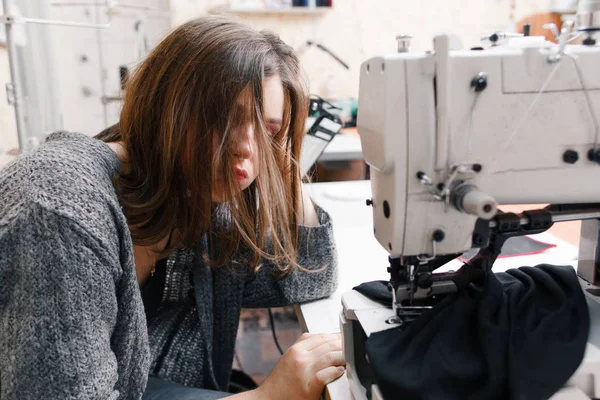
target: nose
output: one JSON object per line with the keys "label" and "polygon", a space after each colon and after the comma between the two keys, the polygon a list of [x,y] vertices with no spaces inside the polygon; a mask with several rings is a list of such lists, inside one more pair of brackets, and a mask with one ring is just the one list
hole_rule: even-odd
{"label": "nose", "polygon": [[232,149],[234,155],[242,159],[250,159],[254,153],[256,145],[255,141],[254,132],[252,124],[248,124],[247,126],[239,130],[235,136],[233,145]]}

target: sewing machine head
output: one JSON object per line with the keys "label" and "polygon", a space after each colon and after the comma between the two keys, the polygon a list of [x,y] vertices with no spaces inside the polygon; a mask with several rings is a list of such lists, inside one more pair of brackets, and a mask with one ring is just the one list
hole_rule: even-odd
{"label": "sewing machine head", "polygon": [[[558,44],[548,42],[542,37],[498,33],[485,38],[491,47],[465,50],[455,37],[448,35],[434,37],[434,52],[414,53],[406,51],[409,36],[399,36],[399,53],[370,59],[361,66],[358,125],[366,162],[371,166],[372,200],[375,237],[390,253],[391,270],[397,305],[419,306],[440,294],[456,291],[458,274],[431,274],[434,270],[472,247],[483,249],[469,266],[478,269],[490,268],[506,237],[541,232],[558,220],[585,219],[582,215],[600,201],[600,119],[600,48],[593,39],[600,26],[600,1],[581,2],[577,29],[573,21],[565,22],[561,32],[556,32]],[[519,216],[498,212],[498,204],[536,204],[570,205],[570,211],[525,213]],[[583,46],[567,44],[577,35],[586,36]]]}

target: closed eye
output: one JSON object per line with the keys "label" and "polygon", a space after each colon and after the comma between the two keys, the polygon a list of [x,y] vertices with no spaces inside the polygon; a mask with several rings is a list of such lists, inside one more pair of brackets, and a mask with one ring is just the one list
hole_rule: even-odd
{"label": "closed eye", "polygon": [[268,129],[271,136],[275,136],[279,133],[281,129],[281,125],[279,125],[269,124]]}

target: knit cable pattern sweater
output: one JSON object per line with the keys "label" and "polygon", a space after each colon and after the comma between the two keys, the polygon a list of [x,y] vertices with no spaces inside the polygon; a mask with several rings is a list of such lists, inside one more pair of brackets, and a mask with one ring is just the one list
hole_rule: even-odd
{"label": "knit cable pattern sweater", "polygon": [[44,145],[0,170],[0,399],[61,398],[137,399],[142,397],[149,373],[185,385],[227,391],[241,307],[280,306],[321,298],[335,290],[337,279],[337,261],[330,220],[326,213],[317,209],[322,225],[317,227],[300,227],[299,263],[315,272],[296,270],[285,280],[275,280],[268,262],[255,274],[247,266],[235,264],[212,269],[199,257],[206,245],[206,238],[195,249],[178,251],[168,259],[163,295],[156,313],[147,322],[136,276],[131,236],[112,183],[112,177],[120,168],[119,158],[104,143],[81,134],[60,132],[50,136]]}

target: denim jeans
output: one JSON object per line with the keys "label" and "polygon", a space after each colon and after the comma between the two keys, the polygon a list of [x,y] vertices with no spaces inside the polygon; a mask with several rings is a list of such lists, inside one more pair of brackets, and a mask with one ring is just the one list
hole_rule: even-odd
{"label": "denim jeans", "polygon": [[219,399],[232,395],[229,393],[219,392],[210,390],[194,388],[184,386],[154,377],[149,377],[147,387],[142,399],[143,400],[212,400]]}

